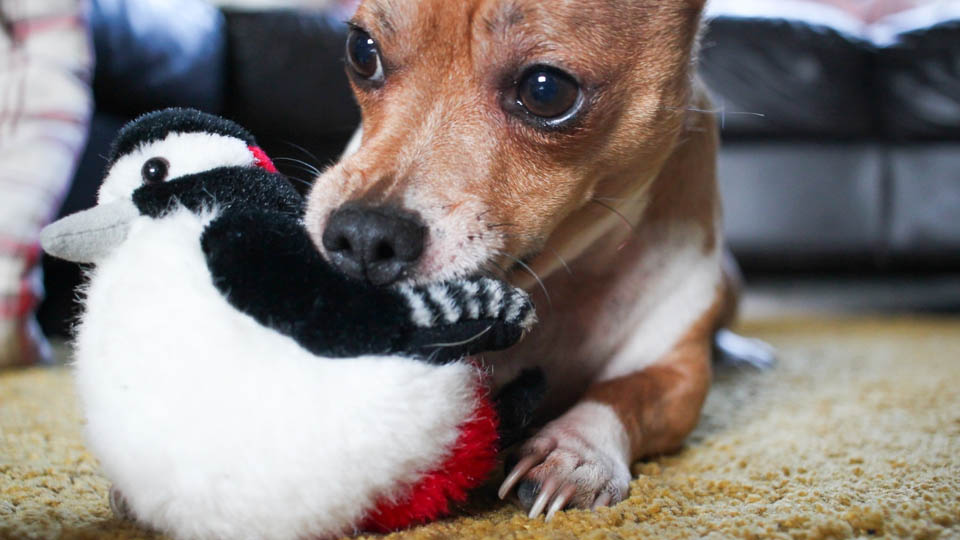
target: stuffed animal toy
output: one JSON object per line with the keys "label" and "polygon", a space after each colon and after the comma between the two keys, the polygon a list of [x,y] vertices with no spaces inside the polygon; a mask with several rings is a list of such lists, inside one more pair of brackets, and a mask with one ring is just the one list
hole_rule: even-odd
{"label": "stuffed animal toy", "polygon": [[142,116],[123,129],[114,144],[96,206],[53,223],[43,231],[43,246],[51,255],[92,265],[75,342],[75,380],[87,421],[87,440],[113,484],[110,500],[116,512],[178,538],[320,538],[363,530],[386,531],[441,517],[484,480],[494,465],[498,448],[522,427],[542,390],[542,375],[528,372],[491,399],[482,368],[464,359],[467,355],[511,346],[535,321],[527,294],[490,278],[463,279],[429,285],[380,288],[349,280],[332,269],[315,249],[302,224],[303,200],[244,129],[225,119],[186,109],[171,109]]}

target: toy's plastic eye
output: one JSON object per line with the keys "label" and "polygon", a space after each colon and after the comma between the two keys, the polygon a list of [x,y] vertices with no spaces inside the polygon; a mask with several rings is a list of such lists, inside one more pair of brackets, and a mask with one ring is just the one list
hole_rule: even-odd
{"label": "toy's plastic eye", "polygon": [[366,32],[355,27],[348,35],[347,44],[347,59],[350,67],[358,77],[373,83],[378,83],[384,81],[384,71],[379,48],[375,40]]}
{"label": "toy's plastic eye", "polygon": [[141,175],[144,183],[148,184],[159,183],[163,182],[167,178],[169,171],[169,162],[165,159],[161,157],[154,157],[145,162],[141,170]]}

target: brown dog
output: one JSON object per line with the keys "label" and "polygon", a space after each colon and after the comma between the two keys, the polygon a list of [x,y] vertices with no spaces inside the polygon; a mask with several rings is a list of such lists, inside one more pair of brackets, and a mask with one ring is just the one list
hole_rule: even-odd
{"label": "brown dog", "polygon": [[363,133],[344,158],[319,178],[308,202],[307,225],[324,255],[349,275],[383,285],[401,281],[433,281],[483,271],[503,271],[533,291],[542,323],[516,349],[488,357],[501,384],[527,366],[542,366],[548,378],[547,418],[553,419],[519,448],[518,459],[501,488],[502,498],[514,488],[532,517],[570,507],[587,508],[619,502],[626,494],[633,459],[677,449],[697,422],[711,379],[711,339],[735,312],[735,292],[724,272],[715,166],[717,135],[706,97],[694,80],[693,63],[704,0],[455,0],[365,0],[357,10],[347,48],[347,69],[363,114]]}

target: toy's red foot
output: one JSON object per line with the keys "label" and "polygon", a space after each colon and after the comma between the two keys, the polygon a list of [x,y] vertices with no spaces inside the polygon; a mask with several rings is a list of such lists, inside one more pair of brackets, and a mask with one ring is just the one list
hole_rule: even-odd
{"label": "toy's red foot", "polygon": [[377,532],[388,532],[431,521],[449,514],[451,503],[461,503],[465,501],[470,491],[483,483],[495,466],[498,444],[498,418],[484,386],[480,384],[477,393],[477,406],[471,419],[460,426],[460,434],[447,459],[438,467],[423,475],[419,482],[409,487],[401,497],[382,497],[363,523],[362,530]]}

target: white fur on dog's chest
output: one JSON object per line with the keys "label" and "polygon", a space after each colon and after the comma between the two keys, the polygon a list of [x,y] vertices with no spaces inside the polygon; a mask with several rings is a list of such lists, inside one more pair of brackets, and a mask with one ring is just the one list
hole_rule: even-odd
{"label": "white fur on dog's chest", "polygon": [[[320,358],[304,350],[292,340],[260,325],[250,317],[235,310],[214,286],[198,239],[212,216],[202,218],[183,210],[159,220],[137,218],[125,243],[93,270],[86,300],[86,313],[77,335],[75,368],[79,394],[88,420],[88,442],[101,460],[105,472],[128,497],[134,513],[154,523],[176,524],[182,532],[200,521],[207,528],[195,530],[195,537],[293,538],[310,531],[324,531],[326,524],[351,523],[377,496],[389,491],[396,480],[411,481],[441,458],[458,436],[458,427],[472,411],[475,374],[471,366],[460,363],[439,367],[400,357],[363,357],[347,360]],[[220,524],[209,516],[222,515]]]}
{"label": "white fur on dog's chest", "polygon": [[[547,374],[549,385],[548,405],[570,406],[590,384],[634,373],[658,361],[713,304],[721,279],[720,244],[705,252],[703,245],[704,233],[693,226],[678,226],[657,236],[655,243],[634,242],[622,248],[615,259],[604,263],[604,267],[618,269],[600,277],[585,278],[586,272],[575,262],[571,262],[571,273],[556,271],[543,282],[549,292],[558,291],[551,306],[541,307],[541,323],[524,342],[504,353],[486,355],[493,363],[496,382],[501,385],[511,380],[522,368],[541,367]],[[583,259],[587,265],[596,265],[595,253],[589,251]]]}

